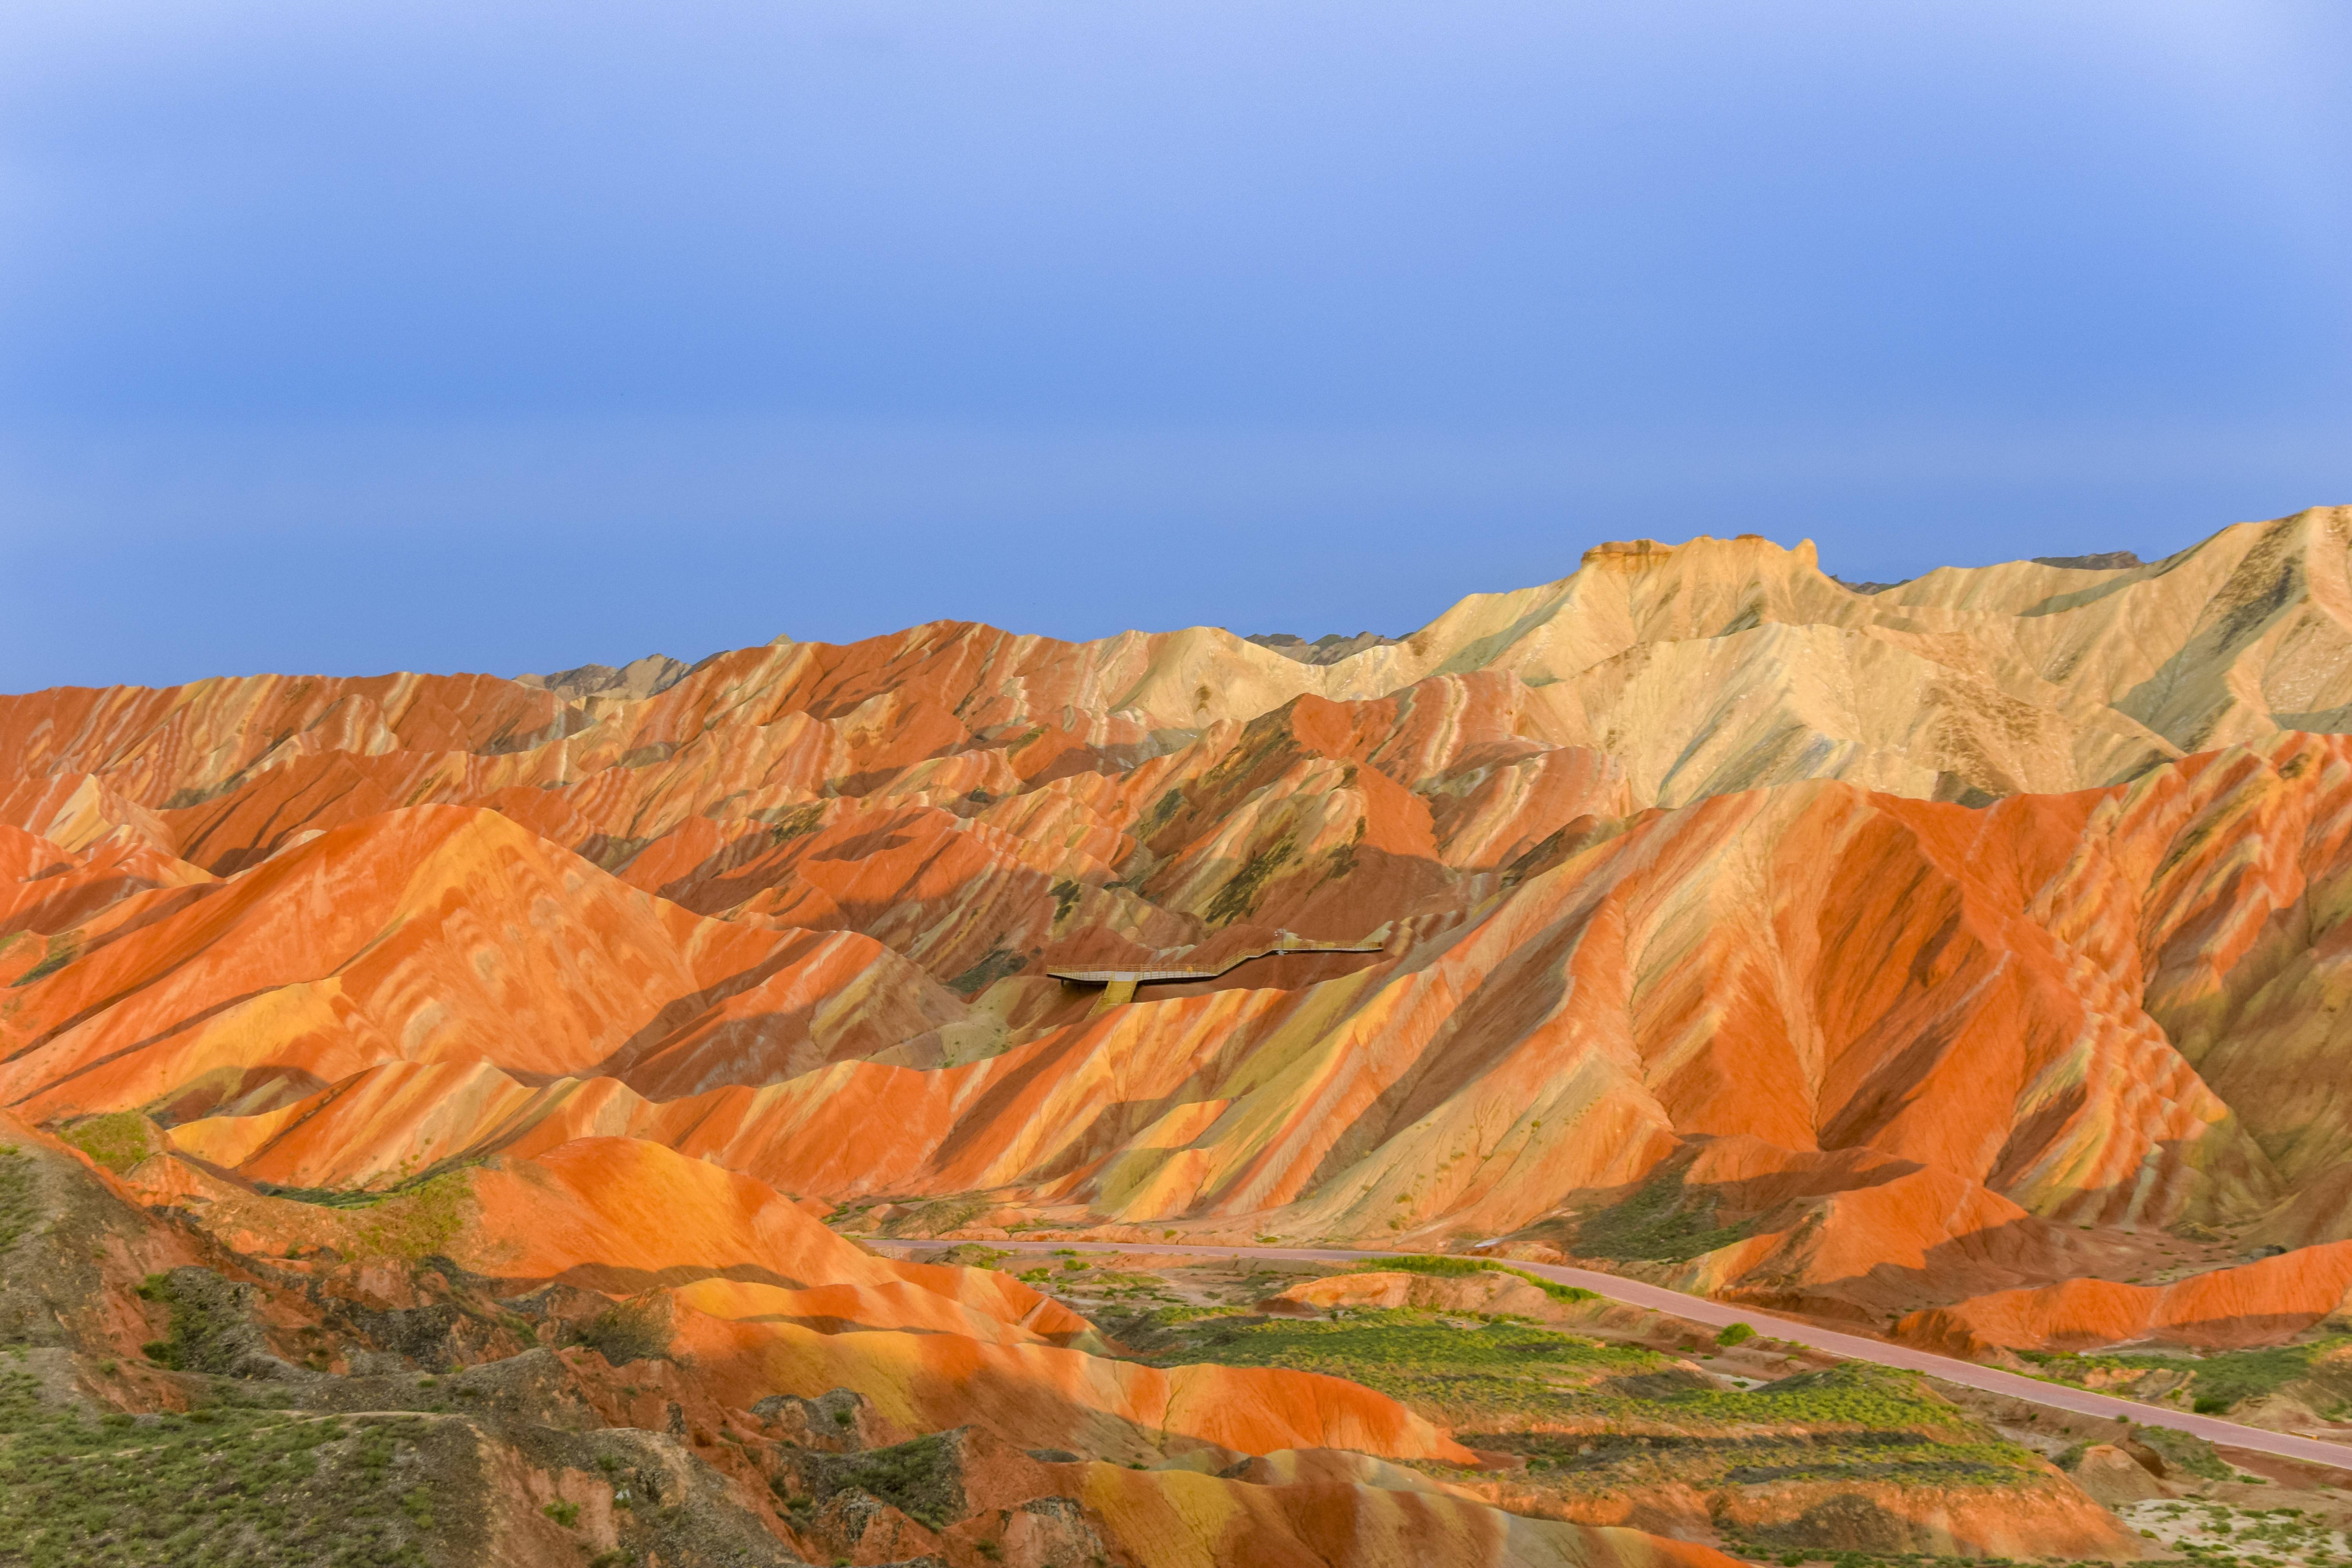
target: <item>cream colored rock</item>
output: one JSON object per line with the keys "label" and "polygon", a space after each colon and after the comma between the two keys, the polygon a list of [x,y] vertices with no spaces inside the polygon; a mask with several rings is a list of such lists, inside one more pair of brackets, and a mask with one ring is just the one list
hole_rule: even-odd
{"label": "cream colored rock", "polygon": [[2073,1479],[2092,1499],[2107,1507],[2161,1498],[2168,1495],[2162,1484],[2150,1472],[2121,1448],[2103,1444],[2087,1447],[2075,1467]]}
{"label": "cream colored rock", "polygon": [[1367,1271],[1301,1282],[1259,1302],[1260,1310],[1277,1312],[1322,1311],[1347,1309],[1418,1308],[1431,1310],[1538,1316],[1550,1301],[1542,1290],[1518,1278],[1495,1270],[1463,1276],[1435,1276],[1402,1271]]}

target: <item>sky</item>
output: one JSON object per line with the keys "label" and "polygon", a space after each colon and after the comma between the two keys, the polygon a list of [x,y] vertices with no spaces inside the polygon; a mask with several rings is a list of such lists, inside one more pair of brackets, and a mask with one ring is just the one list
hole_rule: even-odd
{"label": "sky", "polygon": [[943,616],[1074,638],[1206,623],[1255,631],[1403,633],[1464,595],[1559,579],[1598,541],[1752,532],[1818,542],[1825,570],[1868,580],[2038,554],[2176,551],[2227,524],[2352,499],[2352,6],[2256,0],[1580,5],[1576,0],[808,0],[523,3],[13,0],[0,29],[0,690],[258,671],[539,670],[798,637],[843,641]]}

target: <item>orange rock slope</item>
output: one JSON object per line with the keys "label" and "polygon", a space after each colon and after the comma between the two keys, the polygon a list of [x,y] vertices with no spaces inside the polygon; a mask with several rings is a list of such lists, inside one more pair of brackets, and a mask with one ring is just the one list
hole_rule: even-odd
{"label": "orange rock slope", "polygon": [[[2337,952],[2352,815],[2350,510],[2238,526],[2169,561],[2117,572],[2011,563],[1857,595],[1760,539],[1602,546],[1560,584],[1467,601],[1410,637],[1316,666],[1210,628],[1075,645],[944,623],[842,647],[797,643],[564,677],[242,678],[168,689],[57,690],[0,700],[0,1102],[32,1123],[136,1110],[169,1142],[174,1192],[383,1187],[462,1166],[486,1194],[601,1148],[659,1149],[768,1190],[849,1206],[937,1200],[981,1235],[1016,1222],[1120,1235],[1542,1245],[1740,1299],[1869,1321],[2080,1278],[2145,1279],[2157,1233],[2309,1248],[2352,1237]],[[1217,966],[1286,932],[1381,951],[1265,958],[1108,1008],[1052,969]],[[798,1299],[753,1313],[712,1284],[684,1305],[717,1324],[828,1316]],[[905,1290],[845,1273],[729,1280],[730,1291]],[[2261,1279],[2230,1298],[2232,1321],[2284,1323],[2302,1312]],[[523,1267],[661,1279],[664,1265],[619,1252]],[[2041,1316],[1985,1309],[1966,1332],[2031,1336]],[[984,1331],[962,1337],[1003,1355],[1084,1354]],[[2109,1313],[2132,1337],[2174,1320],[2155,1308]]]}
{"label": "orange rock slope", "polygon": [[[1395,1401],[1339,1378],[1274,1369],[1150,1365],[1113,1356],[1086,1321],[1001,1272],[881,1259],[834,1234],[762,1184],[642,1141],[597,1137],[458,1171],[358,1211],[256,1192],[163,1151],[133,1160],[121,1181],[18,1121],[0,1116],[0,1154],[52,1173],[39,1184],[66,1200],[42,1240],[74,1235],[22,1279],[0,1287],[0,1322],[25,1354],[14,1285],[35,1284],[45,1295],[38,1368],[57,1367],[100,1407],[172,1408],[211,1394],[151,1360],[165,1300],[193,1274],[237,1293],[236,1357],[198,1368],[318,1395],[329,1372],[351,1377],[351,1400],[415,1398],[414,1375],[362,1360],[444,1369],[485,1463],[410,1476],[492,1513],[451,1532],[448,1560],[559,1564],[678,1518],[630,1515],[616,1487],[646,1472],[587,1465],[566,1436],[591,1427],[652,1439],[672,1497],[692,1488],[699,1532],[669,1533],[658,1562],[927,1561],[1038,1568],[1110,1560],[1141,1568],[1254,1568],[1263,1563],[1389,1563],[1409,1552],[1481,1568],[1718,1568],[1731,1560],[1706,1546],[1632,1530],[1517,1517],[1368,1454],[1461,1466],[1476,1458]],[[957,1500],[927,1524],[888,1506],[811,1512],[793,1470],[814,1455],[883,1447],[940,1433]],[[646,1347],[608,1357],[582,1347],[614,1312],[645,1315]],[[356,1331],[404,1344],[406,1354],[328,1355]],[[733,1521],[739,1544],[714,1550],[711,1525]],[[52,1362],[58,1331],[79,1356]]]}

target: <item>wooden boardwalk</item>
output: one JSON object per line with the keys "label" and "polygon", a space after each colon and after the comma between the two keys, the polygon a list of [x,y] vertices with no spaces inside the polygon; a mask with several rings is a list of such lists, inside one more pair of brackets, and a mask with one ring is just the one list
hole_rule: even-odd
{"label": "wooden boardwalk", "polygon": [[1195,982],[1216,979],[1244,963],[1272,956],[1308,953],[1374,953],[1385,951],[1381,933],[1355,942],[1318,942],[1281,932],[1275,942],[1265,947],[1238,953],[1213,968],[1123,969],[1048,969],[1048,976],[1068,984],[1102,985],[1106,991],[1097,1008],[1118,1005],[1132,1000],[1138,984]]}

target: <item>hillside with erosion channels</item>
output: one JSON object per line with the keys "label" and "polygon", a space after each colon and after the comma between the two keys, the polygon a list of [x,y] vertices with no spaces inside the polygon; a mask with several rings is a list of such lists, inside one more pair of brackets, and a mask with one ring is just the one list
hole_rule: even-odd
{"label": "hillside with erosion channels", "polygon": [[[2284,1432],[2352,1435],[2352,507],[2233,526],[2168,559],[2014,563],[1852,587],[1759,536],[1601,544],[1559,583],[1468,599],[1404,637],[1180,631],[1070,644],[964,623],[539,676],[245,677],[0,698],[0,1563],[1227,1564],[1653,1565],[1930,1556],[2164,1557],[2256,1493],[2241,1463],[1757,1340],[1748,1344],[1486,1268],[1465,1255],[1583,1266]],[[1234,1265],[1163,1250],[1173,1244],[1326,1246],[1447,1257],[1388,1269]],[[2280,1561],[2333,1561],[2343,1497],[2288,1466],[2267,1479],[2307,1500]]]}

